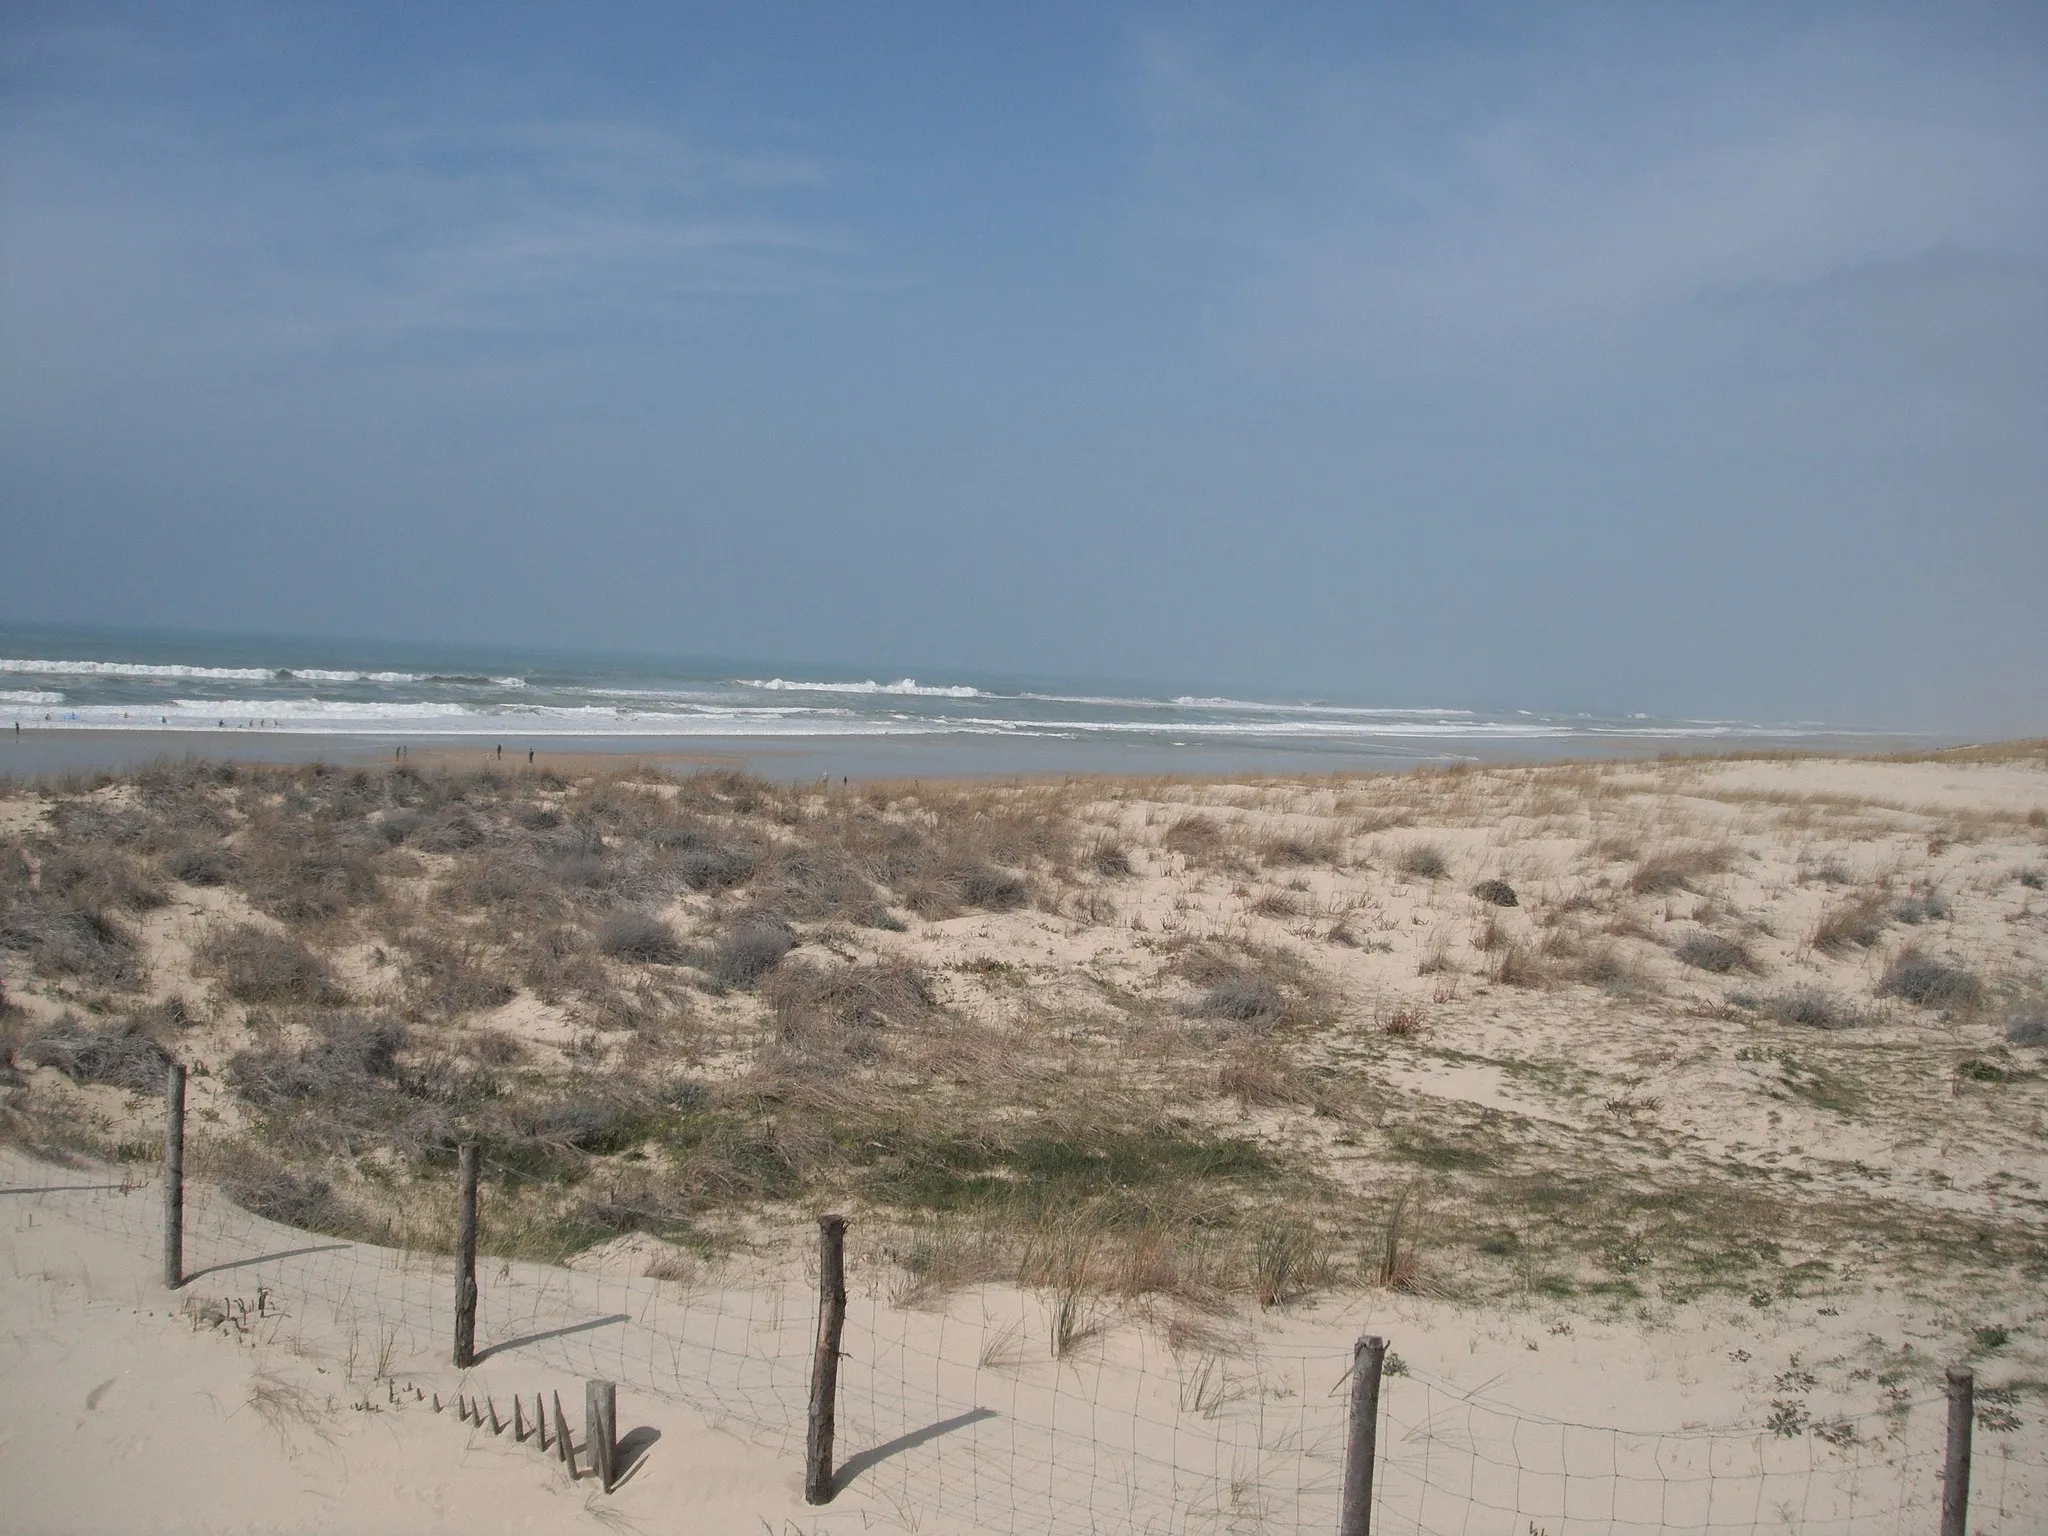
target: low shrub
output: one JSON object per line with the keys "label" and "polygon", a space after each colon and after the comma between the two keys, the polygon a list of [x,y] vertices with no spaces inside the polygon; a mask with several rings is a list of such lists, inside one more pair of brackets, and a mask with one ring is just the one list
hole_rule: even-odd
{"label": "low shrub", "polygon": [[1110,879],[1127,878],[1136,873],[1128,850],[1121,841],[1113,837],[1104,837],[1097,840],[1088,854],[1089,866],[1097,876]]}
{"label": "low shrub", "polygon": [[1471,894],[1480,901],[1500,908],[1512,908],[1518,906],[1518,897],[1512,886],[1506,881],[1498,879],[1487,879],[1472,887]]}
{"label": "low shrub", "polygon": [[794,1041],[869,1031],[915,1022],[936,1010],[937,1000],[930,979],[922,969],[905,961],[881,961],[835,967],[792,962],[778,967],[763,985],[763,995],[781,1039]]}
{"label": "low shrub", "polygon": [[[114,916],[24,887],[17,892],[0,892],[0,950],[26,951],[37,970],[47,974],[80,977],[106,987],[133,988],[143,978],[139,947],[133,934]],[[0,869],[8,862],[0,853]]]}
{"label": "low shrub", "polygon": [[745,921],[719,937],[704,968],[722,986],[745,989],[754,987],[786,957],[795,944],[795,938],[786,925],[762,920]]}
{"label": "low shrub", "polygon": [[1800,985],[1762,1000],[1757,1005],[1758,1011],[1779,1024],[1826,1030],[1846,1028],[1860,1022],[1856,1012],[1832,994],[1818,987]]}
{"label": "low shrub", "polygon": [[1520,944],[1510,943],[1500,950],[1488,970],[1489,979],[1497,985],[1534,989],[1544,987],[1549,982],[1549,974],[1540,959]]}
{"label": "low shrub", "polygon": [[2037,1011],[2015,1015],[2007,1020],[2004,1029],[2006,1039],[2012,1044],[2026,1046],[2048,1046],[2048,1012]]}
{"label": "low shrub", "polygon": [[242,1164],[222,1181],[222,1188],[232,1201],[251,1213],[289,1227],[328,1232],[344,1229],[346,1212],[327,1180],[309,1176],[300,1176],[280,1168]]}
{"label": "low shrub", "polygon": [[1012,871],[974,861],[953,872],[952,879],[966,905],[992,911],[1010,911],[1024,906],[1029,895],[1027,883]]}
{"label": "low shrub", "polygon": [[1425,842],[1408,844],[1397,857],[1396,867],[1401,873],[1412,878],[1432,880],[1442,878],[1449,873],[1449,861],[1442,847],[1434,843]]}
{"label": "low shrub", "polygon": [[1983,987],[1978,977],[1967,968],[1939,960],[1914,947],[1908,947],[1895,958],[1877,985],[1876,994],[1881,997],[1895,996],[1920,1006],[1956,1009],[1973,1007],[1982,999]]}
{"label": "low shrub", "polygon": [[89,845],[50,852],[41,862],[40,884],[44,894],[62,897],[76,907],[93,909],[116,908],[139,913],[162,907],[168,899],[163,888],[138,861],[115,849]]}
{"label": "low shrub", "polygon": [[1309,837],[1298,835],[1280,835],[1262,842],[1259,850],[1262,861],[1269,865],[1288,867],[1315,865],[1336,865],[1342,862],[1341,848],[1334,839],[1327,837]]}
{"label": "low shrub", "polygon": [[235,874],[237,862],[231,850],[221,843],[187,845],[175,850],[165,856],[161,862],[164,872],[175,880],[194,886],[218,886],[228,883]]}
{"label": "low shrub", "polygon": [[1869,949],[1878,943],[1885,931],[1887,916],[1881,899],[1875,896],[1866,896],[1834,907],[1824,912],[1810,940],[1813,949],[1832,955],[1839,954],[1852,947]]}
{"label": "low shrub", "polygon": [[1724,872],[1733,862],[1734,850],[1724,845],[1707,845],[1663,853],[1644,860],[1631,874],[1626,888],[1636,895],[1660,895],[1682,890],[1694,891],[1705,877]]}
{"label": "low shrub", "polygon": [[54,1068],[75,1082],[105,1084],[140,1093],[162,1092],[172,1056],[134,1020],[96,1026],[68,1014],[31,1035],[22,1053],[42,1065]]}
{"label": "low shrub", "polygon": [[1164,850],[1182,855],[1191,865],[1213,860],[1225,846],[1224,831],[1215,819],[1204,813],[1197,812],[1182,816],[1166,831],[1161,840]]}
{"label": "low shrub", "polygon": [[199,947],[196,956],[198,972],[214,977],[232,1000],[249,1003],[310,1003],[340,1001],[342,994],[326,962],[299,940],[253,924],[241,924],[212,933]]}
{"label": "low shrub", "polygon": [[684,951],[672,927],[664,920],[646,912],[623,912],[609,917],[600,924],[596,933],[596,945],[601,952],[616,959],[641,963],[676,964],[684,959]]}
{"label": "low shrub", "polygon": [[1696,928],[1681,936],[1674,948],[1675,955],[1685,965],[1715,974],[1723,974],[1737,970],[1754,970],[1755,965],[1748,949],[1740,942]]}
{"label": "low shrub", "polygon": [[1207,989],[1187,1010],[1191,1017],[1220,1019],[1233,1023],[1268,1028],[1280,1022],[1287,1012],[1287,999],[1282,990],[1266,978],[1241,973],[1226,977]]}
{"label": "low shrub", "polygon": [[404,1025],[396,1020],[332,1013],[309,1021],[315,1040],[299,1050],[252,1050],[240,1052],[228,1063],[228,1080],[241,1096],[259,1108],[272,1109],[300,1101],[342,1099],[396,1078],[399,1054],[409,1041]]}
{"label": "low shrub", "polygon": [[1945,920],[1951,915],[1949,904],[1937,894],[1929,892],[1906,898],[1893,904],[1892,915],[1898,922],[1915,927],[1924,922]]}

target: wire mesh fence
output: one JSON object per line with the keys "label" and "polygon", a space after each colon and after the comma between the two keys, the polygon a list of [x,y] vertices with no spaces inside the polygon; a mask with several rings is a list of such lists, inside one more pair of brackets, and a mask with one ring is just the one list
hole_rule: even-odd
{"label": "wire mesh fence", "polygon": [[[1109,1329],[1054,1359],[1051,1340],[1089,1334],[1052,1299],[1005,1287],[976,1289],[940,1309],[899,1306],[877,1274],[851,1296],[839,1382],[838,1482],[908,1528],[1062,1536],[1071,1532],[1337,1532],[1343,1478],[1349,1350],[1241,1341],[1226,1349],[1171,1344],[1155,1330]],[[1944,1427],[1942,1398],[1904,1401],[1859,1418],[1653,1433],[1546,1417],[1397,1365],[1380,1394],[1372,1530],[1406,1536],[1621,1536],[1661,1531],[1861,1536],[1938,1530]],[[598,1273],[485,1257],[479,1264],[478,1366],[504,1359],[618,1383],[621,1393],[677,1402],[801,1465],[817,1311],[816,1269],[737,1264],[693,1279]],[[369,1349],[446,1360],[455,1331],[455,1259],[320,1236],[253,1216],[209,1186],[189,1186],[183,1227],[188,1291],[311,1297],[360,1322]],[[1969,1530],[1996,1536],[2048,1528],[2048,1456],[2039,1424],[2007,1416],[1978,1438]],[[14,1161],[14,1192],[149,1253],[160,1239],[161,1182],[91,1178]]]}

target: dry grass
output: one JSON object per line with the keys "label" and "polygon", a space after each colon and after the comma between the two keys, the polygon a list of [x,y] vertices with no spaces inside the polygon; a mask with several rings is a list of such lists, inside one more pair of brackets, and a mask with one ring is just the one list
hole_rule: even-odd
{"label": "dry grass", "polygon": [[1630,873],[1626,889],[1636,895],[1663,895],[1679,891],[1698,891],[1705,878],[1724,873],[1735,861],[1735,850],[1723,843],[1670,849],[1645,859]]}
{"label": "dry grass", "polygon": [[210,933],[197,949],[195,973],[215,979],[229,999],[245,1003],[328,1003],[342,1000],[343,994],[328,964],[302,941],[254,924],[239,924]]}

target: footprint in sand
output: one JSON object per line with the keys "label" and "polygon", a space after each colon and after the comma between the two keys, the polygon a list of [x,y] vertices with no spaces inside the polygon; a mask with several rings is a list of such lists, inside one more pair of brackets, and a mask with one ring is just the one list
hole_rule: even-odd
{"label": "footprint in sand", "polygon": [[120,1379],[116,1376],[108,1379],[98,1385],[89,1392],[85,1400],[85,1404],[88,1410],[97,1410],[103,1398],[116,1383]]}

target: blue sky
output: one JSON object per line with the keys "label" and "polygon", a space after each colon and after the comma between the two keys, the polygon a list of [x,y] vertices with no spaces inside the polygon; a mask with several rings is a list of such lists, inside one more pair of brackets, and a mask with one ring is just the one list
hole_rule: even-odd
{"label": "blue sky", "polygon": [[0,605],[13,618],[637,648],[844,663],[1166,679],[1377,701],[1639,710],[2016,732],[2048,727],[2048,9],[2034,6],[496,6],[34,5],[0,3]]}

